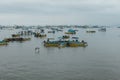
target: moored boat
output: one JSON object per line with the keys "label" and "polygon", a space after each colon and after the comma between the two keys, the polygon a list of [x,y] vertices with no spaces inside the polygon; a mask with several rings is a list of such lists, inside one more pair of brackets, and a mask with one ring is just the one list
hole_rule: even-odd
{"label": "moored boat", "polygon": [[97,31],[101,31],[106,32],[106,28],[101,28]]}
{"label": "moored boat", "polygon": [[5,42],[16,41],[27,41],[31,39],[32,38],[26,38],[16,37],[18,38],[14,37],[12,38],[5,38],[4,40]]}
{"label": "moored boat", "polygon": [[65,34],[76,34],[76,32],[65,32]]}
{"label": "moored boat", "polygon": [[20,34],[12,34],[12,37],[20,37]]}
{"label": "moored boat", "polygon": [[72,37],[72,39],[79,39],[79,37]]}
{"label": "moored boat", "polygon": [[85,32],[89,33],[95,33],[97,31],[91,30],[89,30]]}
{"label": "moored boat", "polygon": [[8,43],[4,41],[0,41],[0,46],[5,45],[9,44]]}

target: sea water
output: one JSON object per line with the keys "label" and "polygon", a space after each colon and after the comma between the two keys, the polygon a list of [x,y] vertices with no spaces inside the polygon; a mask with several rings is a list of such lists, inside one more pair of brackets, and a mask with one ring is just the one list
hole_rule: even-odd
{"label": "sea water", "polygon": [[[86,33],[86,29],[78,28],[74,28],[78,30],[78,32],[74,35],[70,35],[70,37],[76,36],[79,37],[79,41],[83,40],[87,42],[89,46],[85,47],[80,47],[72,48],[68,47],[64,48],[51,48],[53,47],[48,48],[44,47],[43,41],[47,39],[45,38],[36,38],[33,36],[23,36],[26,37],[30,37],[31,39],[30,41],[22,42],[11,42],[6,46],[0,46],[0,80],[119,80],[120,78],[120,29],[118,28],[107,28],[107,32],[99,32],[97,28],[93,29],[97,32],[95,33]],[[0,30],[0,38],[1,40],[8,37],[11,37],[11,34],[16,33],[20,30],[15,29],[11,30],[6,29],[4,30]],[[50,37],[56,38],[61,36],[65,33],[64,32],[68,30],[68,28],[64,28],[63,32],[55,32],[55,34],[49,33],[48,34],[46,29],[45,32],[47,35],[47,37],[52,38]],[[40,47],[39,52],[35,52],[35,47]]]}

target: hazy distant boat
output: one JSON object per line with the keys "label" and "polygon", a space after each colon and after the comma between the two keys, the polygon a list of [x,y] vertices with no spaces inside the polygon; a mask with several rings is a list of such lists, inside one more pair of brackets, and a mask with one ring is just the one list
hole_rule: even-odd
{"label": "hazy distant boat", "polygon": [[88,30],[85,32],[90,33],[95,33],[97,31],[92,30]]}
{"label": "hazy distant boat", "polygon": [[72,37],[72,39],[79,39],[79,37]]}
{"label": "hazy distant boat", "polygon": [[66,35],[62,36],[62,39],[69,39],[71,37],[69,36]]}
{"label": "hazy distant boat", "polygon": [[76,30],[70,29],[69,28],[68,32],[65,32],[65,34],[76,34]]}
{"label": "hazy distant boat", "polygon": [[97,31],[106,31],[106,28],[101,28]]}
{"label": "hazy distant boat", "polygon": [[55,31],[48,31],[48,33],[55,33]]}
{"label": "hazy distant boat", "polygon": [[31,39],[32,38],[24,38],[18,37],[15,37],[11,38],[6,38],[2,41],[8,42],[13,41],[27,41]]}
{"label": "hazy distant boat", "polygon": [[12,37],[20,37],[20,34],[12,34]]}

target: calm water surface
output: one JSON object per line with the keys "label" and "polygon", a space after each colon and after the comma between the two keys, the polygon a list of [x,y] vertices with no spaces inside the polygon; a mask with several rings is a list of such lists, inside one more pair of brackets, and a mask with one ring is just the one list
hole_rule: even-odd
{"label": "calm water surface", "polygon": [[[62,49],[56,48],[46,48],[44,47],[42,42],[47,39],[34,38],[33,36],[28,36],[31,37],[31,41],[24,42],[22,43],[16,42],[12,42],[7,46],[0,46],[0,80],[120,80],[120,29],[118,28],[107,28],[107,32],[99,32],[97,28],[95,33],[86,33],[86,29],[76,28],[79,30],[76,35],[77,36],[81,38],[78,40],[84,40],[88,42],[88,46],[85,48],[80,47],[76,48],[60,48]],[[1,40],[5,38],[6,37],[10,37],[10,34],[18,32],[20,30],[0,30],[0,38]],[[48,34],[48,37],[57,37],[63,34],[65,32],[59,32],[55,34]],[[34,49],[36,47],[40,47],[40,52],[36,53]]]}

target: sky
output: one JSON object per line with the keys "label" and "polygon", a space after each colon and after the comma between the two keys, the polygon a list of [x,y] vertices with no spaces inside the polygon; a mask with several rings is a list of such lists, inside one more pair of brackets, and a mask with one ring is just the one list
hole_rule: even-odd
{"label": "sky", "polygon": [[120,0],[0,0],[0,25],[37,25],[119,25],[120,23]]}

